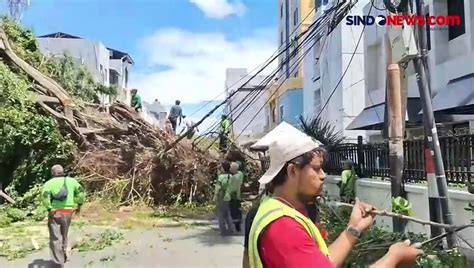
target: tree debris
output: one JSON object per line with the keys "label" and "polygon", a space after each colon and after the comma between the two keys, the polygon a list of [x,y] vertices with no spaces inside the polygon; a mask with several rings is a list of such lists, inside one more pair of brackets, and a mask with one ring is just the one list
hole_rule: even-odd
{"label": "tree debris", "polygon": [[123,103],[115,102],[107,109],[95,104],[76,105],[72,96],[61,85],[29,64],[15,53],[3,28],[0,26],[0,54],[5,62],[13,69],[24,72],[33,83],[33,99],[39,111],[56,119],[59,124],[62,135],[69,135],[76,143],[80,151],[76,158],[75,164],[69,171],[81,176],[89,191],[101,191],[105,194],[110,194],[118,198],[122,204],[133,204],[139,201],[159,203],[169,203],[206,200],[209,196],[210,185],[215,177],[217,166],[217,157],[205,152],[195,152],[189,141],[182,141],[165,154],[161,154],[165,148],[176,141],[175,137],[153,126],[142,119],[140,115]]}

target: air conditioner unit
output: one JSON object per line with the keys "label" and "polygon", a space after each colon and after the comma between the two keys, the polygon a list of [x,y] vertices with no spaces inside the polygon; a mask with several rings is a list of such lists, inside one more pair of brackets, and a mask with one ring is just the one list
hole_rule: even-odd
{"label": "air conditioner unit", "polygon": [[403,26],[390,26],[388,34],[392,50],[392,61],[396,63],[402,63],[407,62],[415,58],[418,54],[414,33],[412,26],[409,25],[404,22]]}

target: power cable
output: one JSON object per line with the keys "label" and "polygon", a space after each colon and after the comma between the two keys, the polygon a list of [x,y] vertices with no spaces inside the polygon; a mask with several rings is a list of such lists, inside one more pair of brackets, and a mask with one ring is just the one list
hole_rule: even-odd
{"label": "power cable", "polygon": [[[267,104],[268,104],[269,100],[266,101],[266,102],[253,117],[239,134],[233,141],[231,140],[232,144],[233,143],[237,140],[250,124]],[[304,58],[306,54],[310,51],[311,47],[311,45],[308,49],[302,56],[298,54],[301,57],[295,61],[290,67],[292,72],[298,68],[301,62]],[[299,47],[303,46],[310,40],[317,34],[317,32],[315,33],[308,34],[308,37],[299,44],[295,49],[298,51]],[[253,100],[252,99],[236,118],[237,119],[242,115],[245,110],[246,109],[250,106],[258,95],[256,95]],[[270,97],[269,99],[275,95],[283,84],[284,80],[283,81],[273,93]],[[211,147],[219,140],[219,136],[207,147],[208,149]],[[274,74],[268,78],[271,82],[276,73]],[[283,64],[284,64],[292,59],[291,58],[287,58]],[[284,76],[284,72],[279,75]],[[262,92],[256,92],[262,94],[264,93]],[[234,121],[230,123],[232,124],[236,121]]]}
{"label": "power cable", "polygon": [[376,1],[371,1],[371,4],[373,8],[379,11],[386,11],[389,9],[385,8],[380,8],[376,6],[374,2]]}
{"label": "power cable", "polygon": [[[322,34],[318,32],[310,32],[309,34],[308,32],[307,38],[302,41],[301,42],[295,49],[295,54],[299,52],[297,50],[301,47],[305,46],[307,42],[312,40],[316,34]],[[314,31],[321,29],[319,28],[315,28],[321,25],[318,24],[320,23],[319,21],[317,26],[311,30]],[[330,22],[331,21],[327,21],[323,26],[327,26]],[[270,80],[272,82],[274,75],[268,79]],[[250,103],[246,106],[248,106],[252,103]],[[258,97],[257,95],[254,99]],[[310,49],[312,47],[311,45]],[[267,84],[266,87],[268,86]],[[332,11],[331,9],[330,11]],[[323,18],[322,16],[321,18]],[[260,93],[262,93],[261,91]]]}
{"label": "power cable", "polygon": [[[254,116],[247,124],[242,130],[236,138],[234,138],[234,142],[239,138],[248,127],[251,123],[261,111],[269,102],[269,101],[274,95],[278,93],[279,89],[283,84],[284,82],[280,84],[271,95],[269,99],[258,111]],[[298,66],[299,68],[299,64],[309,52],[312,48],[312,46],[310,46],[302,55],[295,67],[297,67],[291,70],[292,73]],[[319,62],[319,59],[318,60]]]}
{"label": "power cable", "polygon": [[[217,98],[226,93],[227,93],[227,88],[226,89],[213,98],[198,109],[189,115],[186,115],[190,117],[203,109],[209,104],[213,101],[217,100]],[[303,23],[313,12],[314,11],[316,11],[316,7],[313,7],[308,13],[293,30],[290,34],[289,36],[291,36],[300,28]],[[247,75],[242,77],[231,85],[228,88],[231,88],[236,85],[251,74],[251,73],[255,71],[263,65],[266,63],[264,62],[251,70]],[[285,42],[281,44],[279,48],[270,56],[270,58],[278,52],[284,44],[288,45],[286,40]]]}
{"label": "power cable", "polygon": [[[330,28],[326,35],[327,36],[331,33],[334,28],[342,21],[342,16],[346,14],[350,9],[354,5],[349,5],[347,10],[344,9],[340,14],[337,14],[338,9],[336,11],[333,18],[329,21],[327,22],[332,24],[334,17],[337,17],[337,23],[330,25],[329,24]],[[233,140],[235,140],[239,138],[243,132],[250,124],[256,117],[256,115],[268,104],[268,100],[259,110],[256,114],[249,122],[239,135]],[[310,47],[304,54],[302,58],[309,52],[312,47],[311,45]],[[270,100],[273,95],[277,93],[279,88],[276,89],[274,93],[270,96]],[[318,59],[319,62],[320,56],[323,50],[321,50]],[[281,83],[280,88],[282,85]],[[319,38],[318,41],[320,40]],[[359,42],[360,44],[360,39]]]}
{"label": "power cable", "polygon": [[[322,20],[326,18],[326,15],[319,18],[309,26],[307,31],[301,33],[293,40],[298,40],[301,36],[305,34],[311,29],[316,29],[314,25],[319,26],[319,24]],[[274,74],[267,77],[258,87],[262,87],[266,87],[268,84],[278,72],[280,68],[277,68],[274,72]],[[283,52],[282,50],[279,54],[281,55],[284,52],[290,47],[288,45]],[[238,106],[243,103],[244,103],[245,99],[245,98],[237,105]],[[284,60],[288,61],[291,60],[291,57],[289,57]],[[328,11],[332,11],[338,7],[335,7]],[[298,47],[305,42],[305,38]],[[211,129],[214,129],[216,124],[215,123],[213,128],[211,125]],[[251,103],[251,102],[247,104],[247,108]],[[259,90],[261,89],[257,90],[257,93],[262,90]],[[240,114],[242,114],[242,113],[245,109],[244,108]],[[240,87],[243,89],[244,85]],[[239,90],[236,90],[236,91],[232,93],[235,93]],[[247,98],[250,94],[246,96]],[[268,82],[264,81],[268,80]],[[230,99],[230,95],[228,99]],[[232,109],[235,110],[236,108]]]}
{"label": "power cable", "polygon": [[[322,113],[327,106],[332,97],[341,83],[347,72],[353,60],[364,34],[366,26],[367,25],[364,25],[362,30],[355,48],[343,73],[341,77],[332,91],[327,100],[315,118],[319,118]],[[368,12],[367,16],[369,16],[371,13],[373,6],[371,5]],[[373,0],[371,1],[373,4]]]}
{"label": "power cable", "polygon": [[[342,19],[342,15],[347,14],[347,12],[353,5],[351,4],[349,5],[338,14],[337,14],[339,10],[337,10],[339,8],[345,4],[338,4],[340,5],[334,7],[329,11],[336,10],[335,17],[337,17],[337,23],[334,25],[330,25],[330,27],[334,28],[339,24]],[[309,29],[315,25],[320,23],[322,20],[327,18],[329,13],[325,13],[322,17],[318,18],[318,20],[312,23],[308,29]],[[303,35],[307,33],[307,31],[301,33],[294,39],[297,40]],[[217,109],[217,108],[221,106],[219,105],[211,111],[206,117],[200,120],[202,121],[204,119]],[[227,99],[227,100],[231,98],[237,91],[233,92]],[[167,147],[166,151],[173,146],[176,142]],[[179,141],[183,137],[179,137],[177,141]],[[328,21],[328,23],[332,23],[334,21],[330,20],[332,21]],[[280,51],[280,55],[285,51]],[[289,56],[287,60],[288,60],[292,59]],[[305,42],[300,42],[302,43],[298,45],[301,45]],[[195,125],[198,125],[200,122],[199,122]],[[287,46],[287,48],[285,50],[289,48]],[[246,127],[248,127],[248,123]],[[349,7],[349,9],[346,8]]]}

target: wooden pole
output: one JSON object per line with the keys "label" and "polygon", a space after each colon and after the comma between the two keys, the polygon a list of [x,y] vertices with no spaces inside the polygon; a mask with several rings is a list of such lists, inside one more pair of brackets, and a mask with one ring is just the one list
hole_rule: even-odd
{"label": "wooden pole", "polygon": [[[387,41],[387,85],[386,100],[387,98],[388,124],[389,150],[389,163],[391,183],[391,189],[392,197],[396,197],[400,196],[405,197],[403,186],[403,166],[404,162],[403,153],[403,135],[404,137],[403,123],[402,98],[401,83],[400,68],[398,64],[393,62],[392,57],[392,50],[390,40],[387,35],[386,41]],[[393,230],[396,232],[404,232],[404,221],[399,218],[393,218]]]}

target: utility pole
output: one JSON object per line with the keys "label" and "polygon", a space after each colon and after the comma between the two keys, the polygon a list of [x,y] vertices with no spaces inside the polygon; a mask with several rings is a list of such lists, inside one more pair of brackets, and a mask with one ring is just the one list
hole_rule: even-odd
{"label": "utility pole", "polygon": [[[440,201],[438,193],[438,187],[436,182],[435,167],[431,147],[429,144],[428,136],[425,134],[424,151],[425,169],[427,181],[429,210],[430,220],[436,222],[442,222],[440,206]],[[429,97],[431,100],[431,89],[430,76],[427,51],[427,35],[425,26],[418,26],[418,45],[422,50],[422,59],[427,76],[429,92]],[[416,8],[417,16],[424,16],[424,10],[423,12],[424,5],[423,1],[416,1]],[[441,234],[442,232],[441,228],[434,226],[430,226],[430,231],[431,237],[435,237]],[[424,124],[424,129],[425,133],[429,133],[430,131],[428,124]]]}
{"label": "utility pole", "polygon": [[[435,123],[431,96],[423,58],[427,53],[427,49],[426,38],[424,43],[420,43],[418,51],[421,51],[421,54],[413,60],[418,85],[422,104],[425,128],[425,135],[427,139],[429,147],[429,155],[433,156],[434,162],[434,168],[436,179],[443,221],[446,224],[453,224],[452,215],[450,212],[449,200],[447,195],[448,191],[447,184],[438,136],[436,125]],[[456,243],[454,234],[447,235],[447,243],[449,248],[452,248]],[[417,12],[420,15],[425,16],[422,7],[421,0],[416,0]]]}
{"label": "utility pole", "polygon": [[[399,64],[393,62],[392,55],[392,45],[387,34],[386,38],[387,44],[386,48],[387,52],[387,89],[386,94],[388,117],[389,158],[389,162],[391,183],[391,191],[392,197],[405,196],[403,184],[403,172],[404,168],[403,143],[404,125],[402,121],[403,116],[402,107],[402,96],[400,70]],[[393,228],[394,232],[403,232],[405,225],[403,221],[399,219],[393,218]]]}

